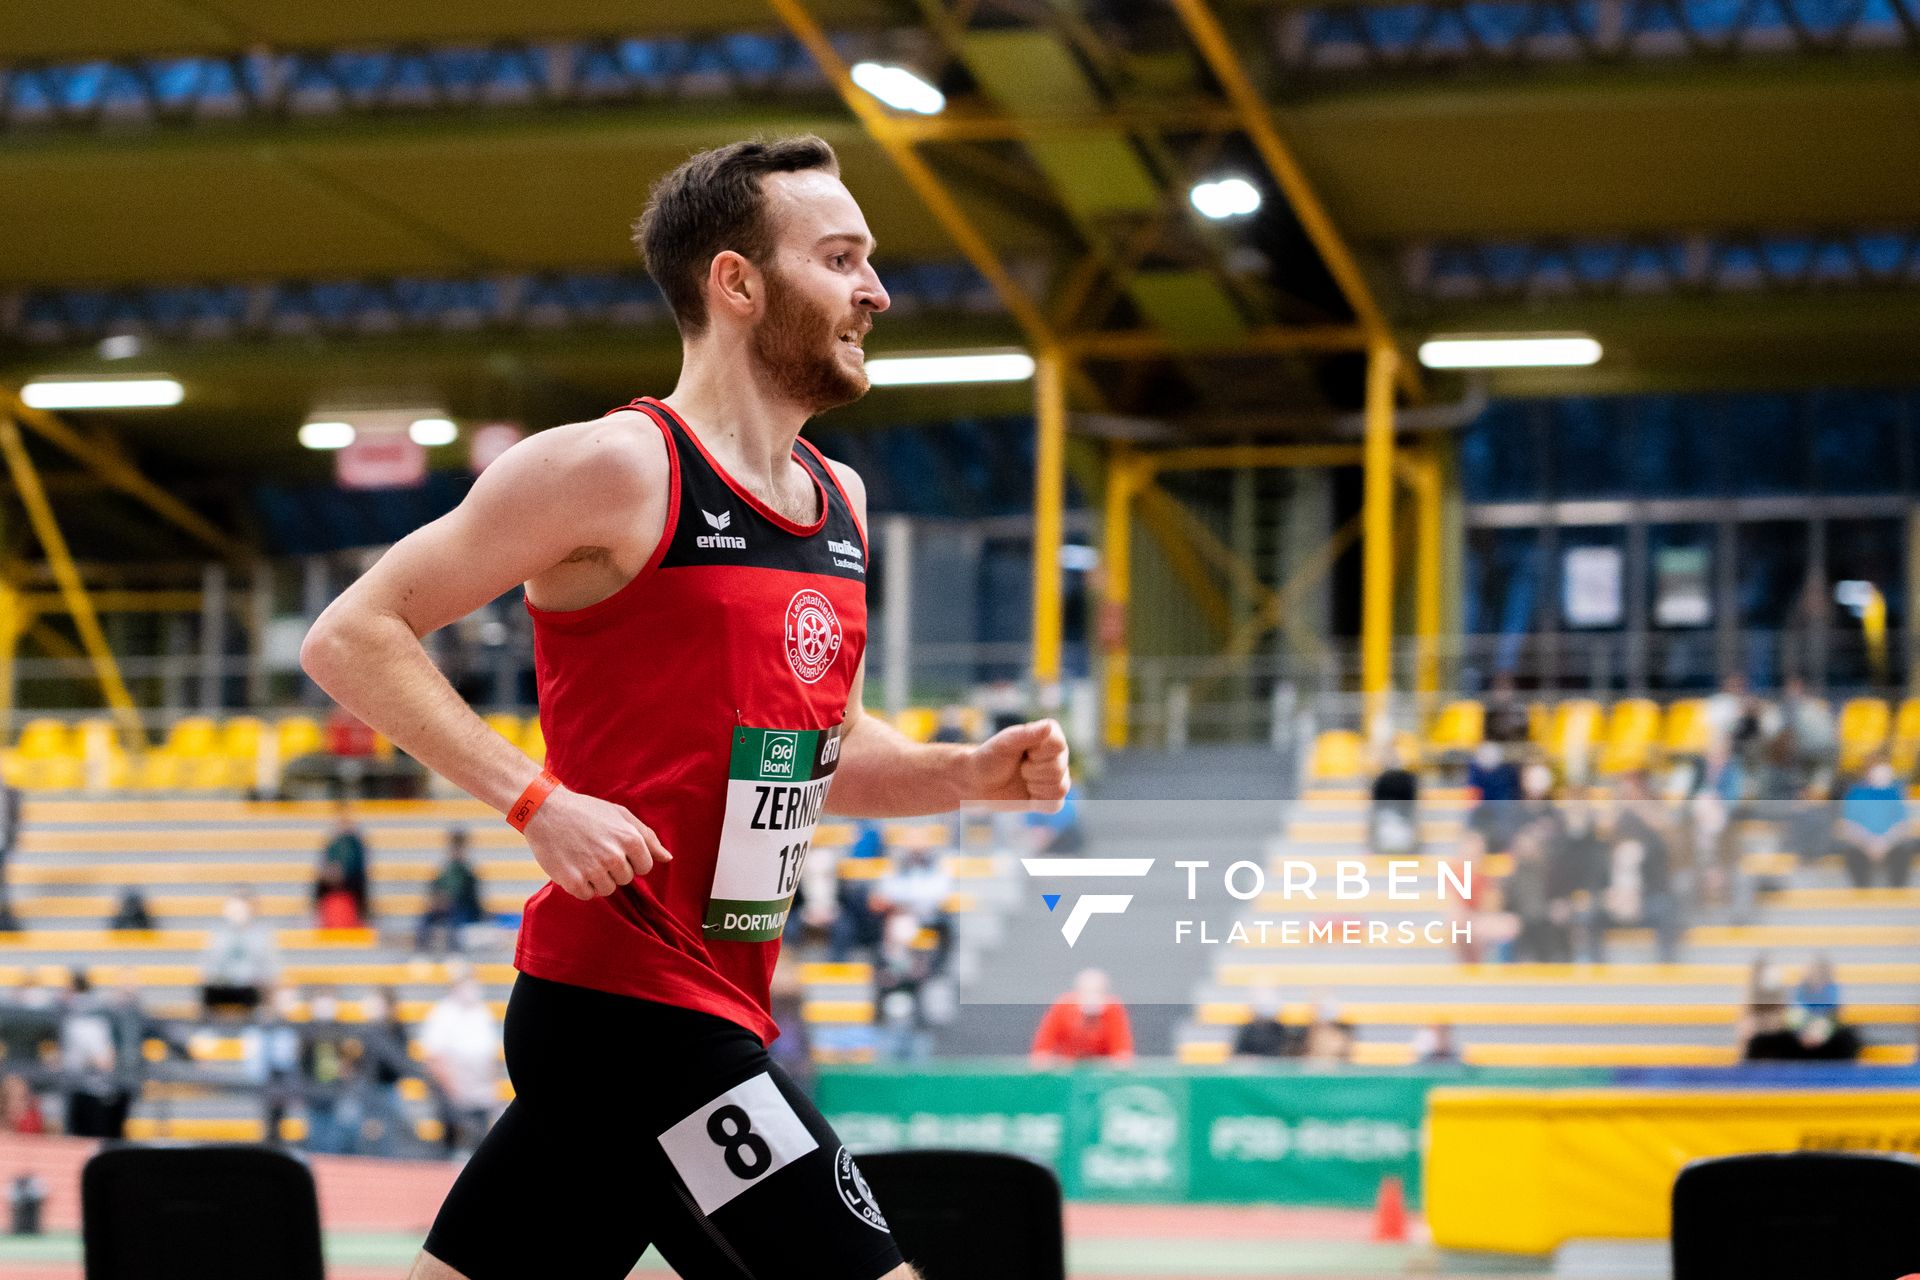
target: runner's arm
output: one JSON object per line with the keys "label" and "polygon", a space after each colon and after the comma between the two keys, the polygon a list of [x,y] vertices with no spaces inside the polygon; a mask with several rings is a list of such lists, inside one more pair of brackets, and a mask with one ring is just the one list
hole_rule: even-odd
{"label": "runner's arm", "polygon": [[[336,701],[428,767],[504,814],[541,769],[480,719],[433,664],[420,640],[514,588],[591,554],[602,554],[636,573],[654,546],[634,547],[637,528],[658,537],[665,520],[666,460],[660,436],[613,418],[543,432],[513,447],[483,472],[458,508],[401,540],[320,615],[302,645],[302,667]],[[566,803],[563,787],[536,814],[526,830],[537,859],[561,886],[577,896],[610,892],[650,865],[647,846],[614,867],[607,843],[627,844],[621,821],[644,832],[644,827],[621,807],[592,800],[609,814]]]}
{"label": "runner's arm", "polygon": [[[854,678],[843,723],[840,758],[825,804],[827,812],[850,817],[896,817],[950,812],[966,803],[984,801],[1057,813],[1068,791],[1068,750],[1063,731],[1055,721],[1045,720],[1009,727],[978,746],[917,743],[863,709],[864,656]],[[864,530],[866,526],[866,495],[863,482],[851,468],[831,463]]]}

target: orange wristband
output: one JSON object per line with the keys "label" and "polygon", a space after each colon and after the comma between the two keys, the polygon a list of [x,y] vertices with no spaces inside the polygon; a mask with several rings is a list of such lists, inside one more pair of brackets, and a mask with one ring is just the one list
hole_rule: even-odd
{"label": "orange wristband", "polygon": [[517,830],[524,831],[526,826],[550,794],[559,784],[559,780],[550,772],[543,768],[540,773],[527,787],[506,813],[505,817],[508,824]]}

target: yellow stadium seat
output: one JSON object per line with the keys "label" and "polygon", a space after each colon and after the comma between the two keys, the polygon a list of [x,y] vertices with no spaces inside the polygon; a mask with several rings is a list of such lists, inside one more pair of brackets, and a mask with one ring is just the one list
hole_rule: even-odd
{"label": "yellow stadium seat", "polygon": [[1528,737],[1530,741],[1544,746],[1549,740],[1552,723],[1552,712],[1548,705],[1540,702],[1535,702],[1528,705]]}
{"label": "yellow stadium seat", "polygon": [[493,713],[482,717],[487,726],[511,743],[520,743],[524,729],[520,716],[510,713]]}
{"label": "yellow stadium seat", "polygon": [[168,733],[166,741],[167,749],[183,757],[194,757],[214,754],[218,748],[218,729],[209,717],[195,716],[185,718],[177,722]]}
{"label": "yellow stadium seat", "polygon": [[1896,716],[1893,735],[1892,757],[1896,768],[1903,776],[1912,772],[1916,764],[1920,762],[1920,698],[1910,698],[1903,701]]}
{"label": "yellow stadium seat", "polygon": [[308,716],[292,716],[279,721],[275,728],[276,741],[279,759],[283,765],[300,757],[322,751],[325,745],[324,733],[318,721]]}
{"label": "yellow stadium seat", "polygon": [[1850,770],[1859,768],[1885,747],[1892,724],[1892,715],[1886,702],[1876,698],[1857,698],[1847,701],[1842,707],[1838,729],[1842,768]]}
{"label": "yellow stadium seat", "polygon": [[1484,706],[1474,699],[1448,703],[1436,717],[1427,743],[1435,752],[1470,751],[1480,746],[1484,736]]}
{"label": "yellow stadium seat", "polygon": [[1704,699],[1683,699],[1670,704],[1667,711],[1661,744],[1667,753],[1678,756],[1692,756],[1704,753],[1709,745],[1711,733]]}
{"label": "yellow stadium seat", "polygon": [[918,742],[930,741],[938,725],[938,712],[927,707],[910,707],[901,711],[896,718],[896,727],[911,740]]}
{"label": "yellow stadium seat", "polygon": [[1607,718],[1599,761],[1600,772],[1617,773],[1646,767],[1650,762],[1654,746],[1660,739],[1661,715],[1659,705],[1648,699],[1625,699],[1615,704]]}
{"label": "yellow stadium seat", "polygon": [[1592,752],[1601,740],[1603,713],[1599,704],[1593,700],[1575,699],[1557,704],[1553,709],[1546,740],[1544,744],[1551,759],[1563,762],[1573,750]]}
{"label": "yellow stadium seat", "polygon": [[229,719],[221,726],[219,741],[219,752],[230,759],[254,761],[257,757],[265,727],[264,723],[256,716],[237,716]]}
{"label": "yellow stadium seat", "polygon": [[67,756],[77,757],[80,753],[80,745],[68,725],[61,721],[41,718],[29,721],[23,728],[16,749],[25,759],[45,759]]}
{"label": "yellow stadium seat", "polygon": [[1367,757],[1364,742],[1360,734],[1346,730],[1330,730],[1320,734],[1315,743],[1309,769],[1310,777],[1316,781],[1344,780],[1359,777],[1367,771]]}
{"label": "yellow stadium seat", "polygon": [[544,762],[546,758],[546,744],[542,727],[538,717],[530,717],[526,722],[519,744],[522,750],[535,761]]}

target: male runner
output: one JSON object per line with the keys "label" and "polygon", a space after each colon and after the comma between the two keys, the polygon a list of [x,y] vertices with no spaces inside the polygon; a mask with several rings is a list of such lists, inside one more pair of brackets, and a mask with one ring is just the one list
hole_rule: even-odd
{"label": "male runner", "polygon": [[[944,812],[974,800],[1058,810],[1068,789],[1066,740],[1052,720],[1012,726],[978,746],[914,744],[862,711],[866,550],[864,485],[797,435],[810,416],[858,398],[869,386],[860,342],[889,299],[870,262],[875,244],[826,142],[807,137],[735,144],[696,155],[656,185],[635,236],[683,334],[684,366],[673,394],[530,437],[487,468],[458,510],[403,539],[320,617],[302,650],[305,669],[344,706],[521,828],[549,882],[527,903],[504,1041],[516,1097],[453,1186],[412,1273],[414,1280],[610,1280],[625,1276],[651,1241],[685,1279],[912,1280],[870,1190],[826,1121],[767,1055],[769,984],[784,920],[820,812],[875,817]],[[419,639],[523,583],[532,624],[549,774],[484,725],[431,664]]]}

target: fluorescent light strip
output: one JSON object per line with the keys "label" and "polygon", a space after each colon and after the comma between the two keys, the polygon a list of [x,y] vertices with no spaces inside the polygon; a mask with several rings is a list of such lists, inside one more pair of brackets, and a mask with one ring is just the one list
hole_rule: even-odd
{"label": "fluorescent light strip", "polygon": [[879,386],[1015,382],[1031,379],[1034,371],[1034,359],[1024,351],[955,355],[904,356],[869,358],[865,367],[872,385]]}
{"label": "fluorescent light strip", "polygon": [[414,421],[409,425],[408,434],[413,442],[424,447],[434,447],[452,444],[459,437],[456,423],[444,418],[423,418]]}
{"label": "fluorescent light strip", "polygon": [[1464,369],[1589,366],[1597,362],[1603,353],[1600,344],[1589,336],[1577,335],[1495,338],[1435,338],[1423,343],[1417,353],[1422,365],[1435,369]]}
{"label": "fluorescent light strip", "polygon": [[306,448],[316,450],[331,450],[344,448],[355,441],[357,433],[352,424],[342,421],[312,421],[303,425],[298,432],[299,443]]}
{"label": "fluorescent light strip", "polygon": [[45,410],[70,410],[173,406],[181,402],[184,394],[182,384],[172,379],[153,378],[149,379],[63,380],[34,381],[25,385],[20,395],[29,407]]}
{"label": "fluorescent light strip", "polygon": [[946,98],[936,87],[906,68],[867,61],[855,64],[850,70],[850,77],[858,87],[887,106],[896,110],[931,116],[938,114],[944,109]]}

